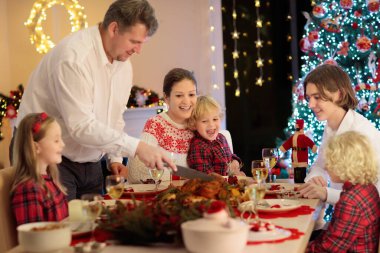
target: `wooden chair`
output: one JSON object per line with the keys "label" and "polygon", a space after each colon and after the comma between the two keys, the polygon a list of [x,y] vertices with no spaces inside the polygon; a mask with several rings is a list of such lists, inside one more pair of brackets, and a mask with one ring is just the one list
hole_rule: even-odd
{"label": "wooden chair", "polygon": [[17,239],[16,224],[11,210],[10,203],[10,191],[13,180],[14,179],[15,169],[11,167],[3,169],[0,169],[0,252],[5,252],[9,250],[17,245]]}

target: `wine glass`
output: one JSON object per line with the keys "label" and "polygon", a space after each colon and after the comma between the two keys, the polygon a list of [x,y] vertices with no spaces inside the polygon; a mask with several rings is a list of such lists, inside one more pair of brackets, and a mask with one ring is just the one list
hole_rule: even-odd
{"label": "wine glass", "polygon": [[93,232],[95,225],[96,218],[99,217],[102,211],[102,203],[103,197],[99,194],[93,193],[89,193],[87,194],[83,194],[81,197],[82,210],[84,215],[91,225],[91,237],[90,241],[93,241],[94,237]]}
{"label": "wine glass", "polygon": [[258,203],[264,198],[266,190],[266,187],[262,179],[258,181],[260,182],[252,184],[247,187],[246,190],[250,199],[253,203],[252,210],[251,210],[255,215],[255,222],[259,222],[259,216],[257,208]]}
{"label": "wine glass", "polygon": [[155,190],[157,193],[158,189],[159,181],[161,178],[164,172],[164,170],[161,170],[156,168],[147,169],[149,170],[149,173],[152,179],[154,180],[155,184]]}
{"label": "wine glass", "polygon": [[[278,159],[279,153],[277,148],[263,148],[262,151],[262,157],[264,161],[265,166],[268,170],[268,174],[271,175],[271,170],[276,164]],[[272,181],[270,176],[270,182]]]}
{"label": "wine glass", "polygon": [[[177,162],[177,156],[174,152],[170,152],[170,158],[173,162],[175,165]],[[168,168],[170,177],[170,185],[172,185],[172,169],[170,168]]]}
{"label": "wine glass", "polygon": [[264,181],[267,179],[268,175],[268,168],[266,168],[266,167],[263,160],[253,160],[251,164],[251,170],[253,179],[255,183],[259,183],[262,179]]}
{"label": "wine glass", "polygon": [[124,177],[119,175],[110,175],[106,177],[106,189],[109,195],[113,199],[119,199],[121,196],[123,194],[125,181],[126,181]]}

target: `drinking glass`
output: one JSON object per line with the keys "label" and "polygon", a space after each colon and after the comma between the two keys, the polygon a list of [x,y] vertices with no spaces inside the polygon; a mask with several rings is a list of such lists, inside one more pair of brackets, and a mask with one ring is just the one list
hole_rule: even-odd
{"label": "drinking glass", "polygon": [[257,183],[261,182],[261,180],[265,181],[267,179],[268,175],[268,168],[266,168],[266,167],[263,160],[253,160],[251,164],[251,170],[253,179],[255,183]]}
{"label": "drinking glass", "polygon": [[259,201],[263,199],[265,195],[266,189],[266,187],[262,180],[260,182],[249,185],[246,190],[248,191],[248,195],[250,199],[253,203],[252,210],[251,210],[255,215],[255,221],[258,222],[259,220],[259,214],[257,208]]}
{"label": "drinking glass", "polygon": [[[170,152],[170,159],[174,162],[172,163],[176,164],[178,159],[177,160],[177,156],[174,152]],[[172,169],[170,168],[168,168],[168,170],[170,174],[169,173],[170,179],[170,185],[172,185]]]}
{"label": "drinking glass", "polygon": [[95,227],[95,222],[97,218],[98,217],[99,217],[102,211],[102,202],[103,198],[100,194],[90,193],[89,194],[85,194],[81,196],[82,211],[88,222],[89,221],[91,225],[91,237],[90,241],[93,241],[94,239],[93,231]]}
{"label": "drinking glass", "polygon": [[[262,151],[262,156],[265,166],[268,170],[268,174],[271,175],[271,170],[276,164],[279,156],[279,152],[277,148],[263,148]],[[270,176],[270,182],[272,181]]]}
{"label": "drinking glass", "polygon": [[110,175],[106,177],[106,189],[109,195],[113,199],[119,199],[123,193],[124,189],[125,181],[126,181],[124,177],[119,175]]}
{"label": "drinking glass", "polygon": [[152,168],[154,169],[148,169],[149,171],[149,173],[152,179],[154,180],[155,184],[155,191],[158,191],[159,180],[160,180],[164,172],[164,170],[160,170],[156,168]]}

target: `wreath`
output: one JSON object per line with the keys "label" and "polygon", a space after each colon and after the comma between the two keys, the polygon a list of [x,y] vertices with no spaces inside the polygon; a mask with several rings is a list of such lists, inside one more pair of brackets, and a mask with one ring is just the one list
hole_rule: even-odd
{"label": "wreath", "polygon": [[26,20],[25,25],[30,31],[30,39],[32,44],[35,44],[36,50],[40,53],[46,53],[56,45],[51,41],[49,36],[44,33],[42,26],[42,21],[46,20],[46,10],[55,5],[59,4],[65,7],[68,12],[70,16],[71,32],[74,32],[86,27],[87,27],[86,16],[83,11],[84,8],[80,5],[79,5],[77,0],[37,0],[34,4],[29,17],[27,21]]}

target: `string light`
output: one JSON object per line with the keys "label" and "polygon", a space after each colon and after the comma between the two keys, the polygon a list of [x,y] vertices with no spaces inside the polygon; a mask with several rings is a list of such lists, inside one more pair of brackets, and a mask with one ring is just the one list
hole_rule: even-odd
{"label": "string light", "polygon": [[260,7],[261,5],[260,0],[255,0],[255,7],[257,20],[256,21],[256,29],[257,41],[256,39],[255,44],[257,51],[257,56],[256,65],[259,70],[259,76],[256,80],[256,82],[255,84],[259,86],[262,86],[264,82],[263,77],[263,72],[264,62],[262,58],[261,57],[261,48],[263,48],[263,42],[261,39],[261,34],[262,22],[263,22],[260,18],[260,11],[259,13]]}
{"label": "string light", "polygon": [[240,91],[239,72],[237,66],[237,60],[239,57],[239,53],[237,49],[238,41],[239,37],[239,33],[237,31],[237,27],[236,22],[237,18],[236,7],[236,1],[234,0],[233,1],[232,15],[233,19],[233,30],[232,37],[234,44],[234,49],[232,53],[233,61],[233,68],[234,66],[233,74],[236,84],[235,96],[238,97],[240,97]]}
{"label": "string light", "polygon": [[36,50],[40,53],[46,53],[56,45],[51,41],[50,37],[43,32],[42,23],[47,17],[46,10],[57,4],[64,6],[68,12],[70,16],[71,32],[74,32],[86,27],[87,27],[86,16],[83,11],[85,9],[78,2],[77,0],[39,0],[34,3],[28,19],[24,24],[30,31],[30,39],[32,44],[35,44]]}
{"label": "string light", "polygon": [[216,74],[217,67],[216,50],[217,48],[215,44],[216,44],[215,32],[216,32],[215,24],[213,23],[215,18],[215,8],[214,4],[216,4],[211,0],[209,2],[209,10],[210,34],[210,38],[211,48],[210,46],[211,55],[210,60],[211,58],[211,71],[212,69],[211,78],[212,86],[213,90],[219,90],[220,88],[219,83],[218,85],[217,72]]}

